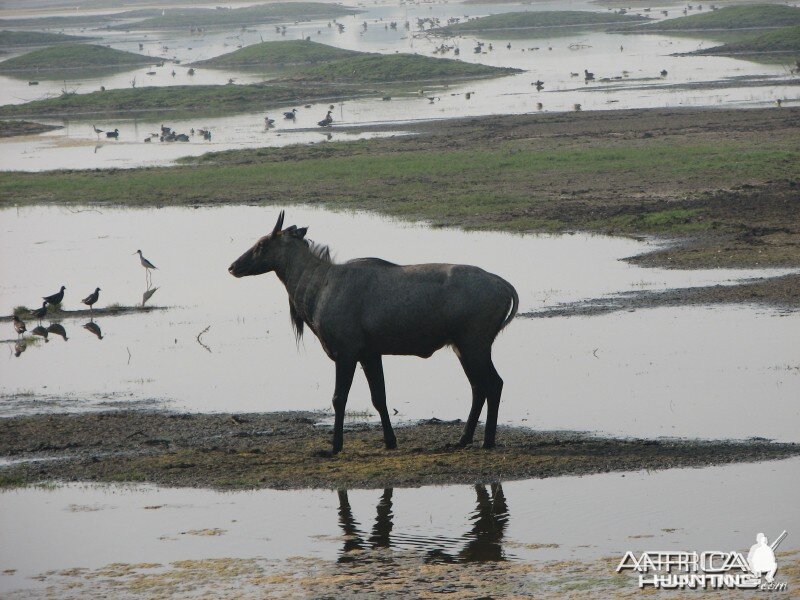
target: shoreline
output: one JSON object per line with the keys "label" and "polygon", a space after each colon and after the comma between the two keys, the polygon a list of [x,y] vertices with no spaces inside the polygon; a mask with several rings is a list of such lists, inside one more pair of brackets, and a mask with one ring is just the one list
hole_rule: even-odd
{"label": "shoreline", "polygon": [[693,467],[779,459],[800,455],[800,444],[778,443],[756,438],[742,441],[712,440],[610,438],[576,432],[544,431],[508,426],[498,428],[498,447],[487,452],[476,443],[465,448],[456,447],[463,424],[460,420],[446,422],[433,419],[397,426],[398,450],[384,450],[379,425],[357,421],[346,424],[344,452],[332,458],[319,454],[329,446],[331,428],[322,412],[285,412],[238,414],[211,414],[140,410],[123,410],[109,412],[35,415],[0,419],[0,457],[14,461],[0,469],[0,488],[12,488],[47,482],[149,483],[174,487],[197,487],[224,490],[240,489],[355,488],[416,487],[424,485],[469,484],[586,474]]}

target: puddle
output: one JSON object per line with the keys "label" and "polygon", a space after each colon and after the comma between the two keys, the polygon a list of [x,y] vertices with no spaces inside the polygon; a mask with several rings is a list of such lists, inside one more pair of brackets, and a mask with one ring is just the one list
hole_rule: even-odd
{"label": "puddle", "polygon": [[[349,135],[336,132],[336,124],[349,126],[387,124],[400,130],[408,121],[500,114],[534,113],[540,101],[544,111],[569,111],[578,102],[584,110],[693,106],[745,107],[770,105],[777,98],[797,98],[797,86],[778,84],[788,76],[785,66],[765,65],[724,57],[677,57],[670,54],[716,45],[713,41],[663,35],[628,35],[593,33],[511,40],[510,50],[503,39],[493,40],[494,51],[476,55],[471,51],[481,37],[467,36],[448,41],[419,32],[416,18],[480,16],[517,10],[561,10],[564,4],[538,1],[535,5],[466,5],[446,3],[364,5],[365,13],[340,20],[347,26],[341,35],[325,21],[287,25],[286,36],[276,33],[273,25],[256,26],[247,30],[207,32],[204,36],[191,36],[187,31],[125,32],[98,31],[103,43],[121,49],[150,54],[157,60],[177,57],[183,64],[154,68],[155,75],[147,76],[148,67],[100,78],[44,81],[29,87],[27,81],[0,76],[0,104],[17,103],[59,94],[64,88],[86,94],[104,85],[107,89],[128,88],[135,77],[137,85],[224,84],[231,78],[238,84],[263,80],[265,75],[200,68],[193,77],[188,76],[186,64],[216,56],[263,40],[294,39],[309,36],[315,41],[361,51],[386,53],[415,52],[429,56],[442,41],[460,46],[459,60],[527,70],[519,75],[439,87],[432,84],[414,85],[426,90],[425,94],[398,95],[389,102],[382,101],[382,95],[337,104],[332,139],[349,139]],[[168,115],[155,120],[108,119],[96,124],[102,129],[120,128],[120,142],[98,144],[91,126],[94,118],[49,121],[69,128],[25,140],[4,139],[0,170],[150,166],[213,150],[305,143],[324,140],[319,132],[296,133],[295,128],[314,128],[327,111],[325,102],[299,111],[296,124],[277,119],[276,128],[263,132],[263,112],[211,119],[170,121]],[[143,143],[146,136],[165,120],[179,132],[201,127],[212,130],[212,141],[177,144]],[[570,73],[582,73],[585,68],[595,73],[597,81],[588,85]],[[412,31],[385,29],[389,21],[412,22]],[[570,9],[598,10],[596,4],[577,2]],[[747,87],[752,78],[765,78],[761,87]],[[545,88],[538,93],[530,84],[540,78]],[[293,107],[275,107],[273,116]],[[658,77],[662,69],[669,71],[666,79]],[[743,85],[728,87],[737,77]],[[602,78],[622,78],[605,84]],[[64,137],[77,143],[62,144]],[[656,9],[649,16],[661,18]],[[359,25],[369,23],[365,33]],[[438,98],[433,104],[425,96]]]}
{"label": "puddle", "polygon": [[[52,335],[50,342],[31,345],[16,359],[13,344],[0,345],[0,394],[19,399],[0,404],[0,416],[60,409],[70,411],[160,399],[166,408],[199,412],[230,411],[329,410],[335,370],[312,334],[297,349],[291,330],[286,292],[273,275],[236,280],[226,272],[230,263],[273,226],[277,208],[250,207],[80,210],[55,207],[0,210],[1,253],[18,258],[1,262],[0,303],[7,312],[67,285],[65,310],[80,308],[79,299],[101,286],[100,305],[141,303],[143,293],[152,293],[147,305],[171,306],[172,310],[93,319],[103,338],[85,327],[88,319],[62,321],[70,341]],[[589,430],[636,437],[673,436],[740,439],[755,436],[798,442],[797,415],[800,315],[778,316],[770,310],[745,307],[651,309],[589,318],[517,319],[496,341],[493,355],[506,384],[499,421],[545,429]],[[756,270],[682,271],[638,268],[618,260],[652,248],[648,242],[591,235],[525,236],[431,228],[390,221],[373,215],[289,207],[287,223],[310,226],[309,238],[330,244],[337,261],[375,255],[397,263],[452,262],[474,264],[503,276],[518,288],[521,312],[618,292],[726,283],[767,273]],[[389,406],[399,412],[395,420],[466,418],[472,394],[453,353],[443,350],[426,361],[411,357],[384,358]],[[357,373],[347,410],[352,414],[374,415],[365,379]],[[150,291],[135,252],[139,247],[156,266]],[[749,419],[754,401],[770,419]],[[13,338],[11,324],[7,322],[4,337]]]}
{"label": "puddle", "polygon": [[[609,474],[504,483],[499,485],[427,487],[417,489],[326,491],[312,490],[221,493],[206,490],[145,487],[65,485],[54,488],[29,488],[0,492],[0,532],[5,543],[0,548],[0,568],[15,571],[0,577],[0,593],[43,585],[30,577],[52,570],[101,567],[113,563],[167,563],[179,560],[258,557],[278,562],[299,556],[329,561],[359,562],[362,549],[387,548],[394,552],[409,552],[426,563],[500,560],[541,565],[552,560],[593,560],[612,556],[601,576],[609,576],[626,550],[747,550],[761,530],[771,538],[786,529],[790,532],[780,550],[798,549],[798,538],[790,533],[800,529],[800,510],[795,500],[800,489],[796,475],[800,458],[781,461],[699,469],[677,469],[652,473]],[[757,514],[752,506],[769,506],[771,510]]]}

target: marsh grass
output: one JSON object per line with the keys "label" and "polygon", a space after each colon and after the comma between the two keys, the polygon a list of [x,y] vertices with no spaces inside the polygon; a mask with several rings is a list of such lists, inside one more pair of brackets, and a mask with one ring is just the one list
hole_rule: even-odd
{"label": "marsh grass", "polygon": [[146,64],[152,64],[162,61],[152,57],[92,44],[69,43],[56,46],[43,48],[0,62],[0,71],[8,73],[33,73],[54,72],[79,69],[90,69],[95,70],[128,68]]}
{"label": "marsh grass", "polygon": [[532,30],[545,30],[549,36],[564,30],[602,30],[626,24],[646,22],[646,18],[634,15],[624,15],[586,11],[532,11],[530,12],[513,12],[482,17],[443,27],[432,30],[435,34],[448,36],[479,32],[485,34],[493,32],[502,32],[504,36],[507,32],[523,30],[526,35],[530,34]]}
{"label": "marsh grass", "polygon": [[[650,179],[709,187],[780,178],[800,178],[800,141],[754,139],[710,144],[689,141],[652,139],[637,143],[608,141],[589,147],[541,147],[541,141],[514,141],[464,150],[416,149],[399,150],[396,141],[333,143],[317,148],[264,149],[212,154],[193,160],[193,164],[163,169],[136,169],[116,171],[113,179],[100,172],[0,173],[0,196],[2,205],[41,203],[92,204],[147,206],[241,203],[300,203],[323,204],[332,208],[375,210],[393,216],[474,227],[496,227],[499,219],[504,229],[515,231],[557,231],[571,227],[556,207],[554,197],[544,191],[576,177],[585,182],[619,182],[619,187]],[[599,213],[599,218],[580,225],[593,231],[687,232],[715,226],[704,209],[662,209],[644,210],[631,215]]]}

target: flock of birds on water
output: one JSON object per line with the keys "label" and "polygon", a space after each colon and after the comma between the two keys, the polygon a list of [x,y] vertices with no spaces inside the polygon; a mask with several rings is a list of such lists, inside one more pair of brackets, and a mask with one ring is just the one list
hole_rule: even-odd
{"label": "flock of birds on water", "polygon": [[[48,343],[49,332],[61,336],[66,342],[68,339],[65,328],[59,323],[50,323],[46,329],[41,323],[48,313],[48,306],[60,307],[65,295],[66,286],[62,285],[57,293],[42,297],[42,307],[29,311],[30,318],[37,320],[37,326],[29,332],[33,335],[41,337]],[[103,339],[102,330],[94,321],[94,305],[99,301],[101,288],[97,286],[93,292],[81,300],[82,304],[89,307],[90,313],[90,321],[82,326],[101,340]],[[22,337],[28,330],[26,322],[15,312],[12,316],[12,324],[17,335],[17,342],[15,346],[14,354],[17,358],[26,350],[27,345]],[[157,288],[151,288],[151,271],[158,268],[150,261],[144,257],[141,250],[137,250],[134,254],[138,254],[140,262],[145,271],[148,288],[143,297],[143,304],[154,293]]]}
{"label": "flock of birds on water", "polygon": [[[212,133],[210,129],[206,128],[191,129],[189,134],[183,133],[179,133],[171,128],[162,124],[160,128],[160,132],[150,134],[143,140],[146,144],[157,138],[160,142],[189,142],[193,136],[200,136],[203,140],[210,141],[212,138]],[[104,130],[99,128],[93,124],[92,128],[98,139],[104,134],[107,139],[113,139],[118,140],[120,136],[119,129],[109,130]],[[334,122],[333,115],[334,105],[330,105],[324,118],[316,123],[318,126],[324,128],[330,128]],[[283,112],[283,120],[288,121],[295,122],[298,109],[294,107],[291,111]],[[265,130],[274,127],[276,121],[268,115],[264,119]],[[305,108],[311,108],[311,105],[305,105]]]}

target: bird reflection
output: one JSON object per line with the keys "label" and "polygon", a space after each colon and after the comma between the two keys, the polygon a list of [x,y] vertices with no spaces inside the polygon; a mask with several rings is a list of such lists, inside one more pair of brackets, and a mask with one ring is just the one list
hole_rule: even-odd
{"label": "bird reflection", "polygon": [[103,339],[101,328],[97,324],[91,321],[83,325],[83,328],[95,335],[99,340]]}
{"label": "bird reflection", "polygon": [[15,344],[15,348],[14,353],[15,357],[20,357],[21,354],[27,349],[27,345],[25,341],[17,341]]}
{"label": "bird reflection", "polygon": [[[501,484],[492,484],[489,490],[485,485],[475,485],[476,507],[470,517],[472,528],[460,538],[451,541],[455,544],[463,544],[459,552],[449,552],[439,546],[444,538],[437,536],[412,542],[417,547],[420,541],[426,549],[425,561],[450,563],[492,561],[504,561],[506,557],[502,544],[509,517],[508,507]],[[376,515],[371,534],[368,538],[361,530],[359,522],[354,518],[346,489],[338,491],[339,506],[338,513],[340,527],[344,535],[344,541],[338,562],[343,563],[369,559],[358,551],[392,547],[393,515],[393,489],[387,488],[383,492],[376,508]],[[410,535],[399,534],[402,545],[410,542]]]}
{"label": "bird reflection", "polygon": [[49,342],[48,337],[49,333],[47,329],[41,325],[36,326],[31,332],[32,335],[37,336],[44,338],[45,342]]}
{"label": "bird reflection", "polygon": [[157,287],[152,288],[148,287],[144,293],[143,293],[141,306],[144,307],[146,303],[155,293],[159,288]]}
{"label": "bird reflection", "polygon": [[68,339],[65,328],[61,324],[53,323],[48,326],[47,331],[50,333],[56,334],[64,339],[64,341],[68,341]]}

